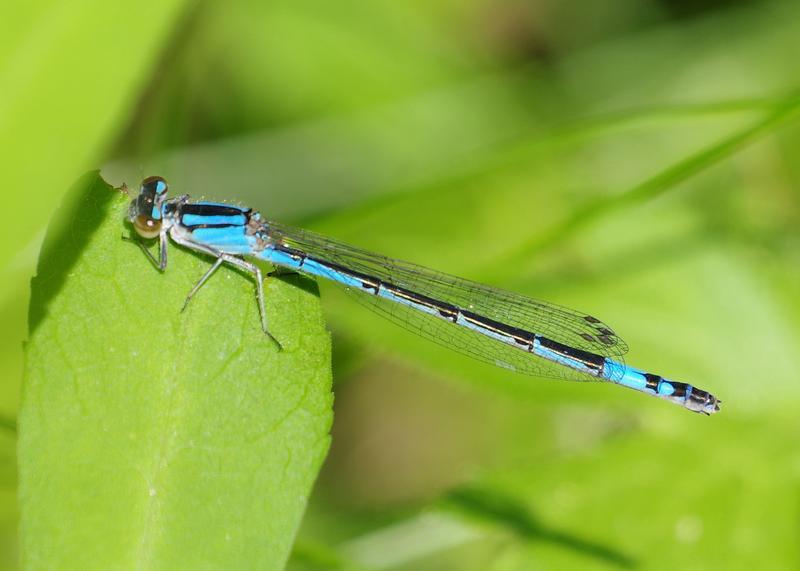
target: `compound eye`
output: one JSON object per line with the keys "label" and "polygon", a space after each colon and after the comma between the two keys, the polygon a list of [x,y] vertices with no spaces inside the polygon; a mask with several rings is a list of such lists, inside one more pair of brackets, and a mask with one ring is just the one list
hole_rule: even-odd
{"label": "compound eye", "polygon": [[165,195],[168,189],[168,186],[165,180],[159,176],[150,176],[142,181],[140,192],[145,193],[149,193],[153,196]]}
{"label": "compound eye", "polygon": [[133,225],[137,233],[142,237],[146,239],[156,238],[160,232],[162,223],[161,221],[145,215],[139,214],[133,220]]}

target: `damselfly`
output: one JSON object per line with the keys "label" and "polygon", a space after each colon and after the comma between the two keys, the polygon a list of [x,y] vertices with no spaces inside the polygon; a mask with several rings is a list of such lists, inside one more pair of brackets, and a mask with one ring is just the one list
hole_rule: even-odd
{"label": "damselfly", "polygon": [[719,410],[720,401],[711,394],[685,383],[673,381],[626,365],[622,358],[628,347],[608,326],[594,317],[559,306],[434,271],[413,264],[374,254],[317,234],[265,220],[258,212],[237,206],[209,201],[192,201],[188,195],[167,199],[167,183],[159,176],[146,177],[130,205],[129,219],[140,238],[160,240],[158,260],[140,240],[139,245],[156,267],[163,271],[167,265],[167,245],[169,237],[177,244],[212,257],[215,261],[187,295],[184,307],[221,264],[229,264],[254,276],[262,329],[280,348],[280,344],[269,332],[264,305],[262,270],[244,256],[263,260],[275,266],[331,280],[353,292],[374,309],[403,326],[427,338],[475,358],[522,374],[580,381],[607,381],[673,402],[693,411],[709,415]]}

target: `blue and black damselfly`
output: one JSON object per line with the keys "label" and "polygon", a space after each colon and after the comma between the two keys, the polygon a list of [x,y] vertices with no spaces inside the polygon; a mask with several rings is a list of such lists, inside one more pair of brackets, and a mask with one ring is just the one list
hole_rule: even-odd
{"label": "blue and black damselfly", "polygon": [[187,195],[167,199],[167,183],[159,176],[146,177],[130,205],[129,219],[140,238],[160,240],[158,260],[139,240],[139,245],[158,269],[166,269],[168,237],[177,244],[212,257],[215,261],[186,297],[186,304],[223,262],[238,268],[254,276],[262,328],[280,349],[280,344],[269,331],[264,307],[263,278],[259,267],[244,257],[256,258],[286,269],[328,279],[352,291],[375,310],[416,333],[472,357],[518,373],[576,381],[604,381],[626,387],[679,404],[692,411],[709,415],[718,411],[721,401],[711,394],[686,383],[673,381],[626,365],[622,358],[628,347],[607,325],[590,315],[368,252],[314,233],[265,220],[257,211],[228,204],[193,200]]}

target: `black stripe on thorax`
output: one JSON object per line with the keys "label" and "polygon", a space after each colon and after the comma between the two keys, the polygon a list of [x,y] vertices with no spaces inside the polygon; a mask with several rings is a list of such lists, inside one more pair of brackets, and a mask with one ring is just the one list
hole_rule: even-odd
{"label": "black stripe on thorax", "polygon": [[[246,227],[250,221],[252,210],[223,204],[212,204],[186,203],[179,205],[177,213],[180,221],[186,228],[192,231],[199,229],[210,228],[217,228]],[[196,216],[209,219],[207,223],[194,224],[188,224],[186,220],[186,216]],[[244,220],[234,223],[228,221],[224,222],[212,222],[213,217],[240,217]]]}
{"label": "black stripe on thorax", "polygon": [[245,209],[234,206],[221,204],[185,203],[180,206],[180,215],[186,214],[202,216],[232,216],[243,215],[248,216],[251,209]]}

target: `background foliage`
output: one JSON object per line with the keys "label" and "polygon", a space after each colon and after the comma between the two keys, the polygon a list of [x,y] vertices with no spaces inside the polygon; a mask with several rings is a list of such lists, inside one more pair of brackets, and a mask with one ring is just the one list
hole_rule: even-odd
{"label": "background foliage", "polygon": [[795,355],[800,339],[800,172],[796,57],[800,50],[797,2],[563,1],[484,0],[387,3],[340,1],[96,3],[45,1],[14,4],[0,26],[0,139],[5,181],[0,290],[1,353],[0,528],[6,568],[14,568],[16,527],[14,444],[28,289],[44,226],[75,177],[98,164],[114,184],[161,173],[177,192],[241,201],[273,218],[319,230],[367,248],[589,311],[611,323],[631,345],[630,363],[711,390],[725,401],[722,414],[706,419],[614,387],[542,382],[482,366],[393,328],[324,286],[321,294],[333,335],[337,401],[332,446],[294,550],[290,568],[442,569],[619,568],[796,568],[799,388]]}

